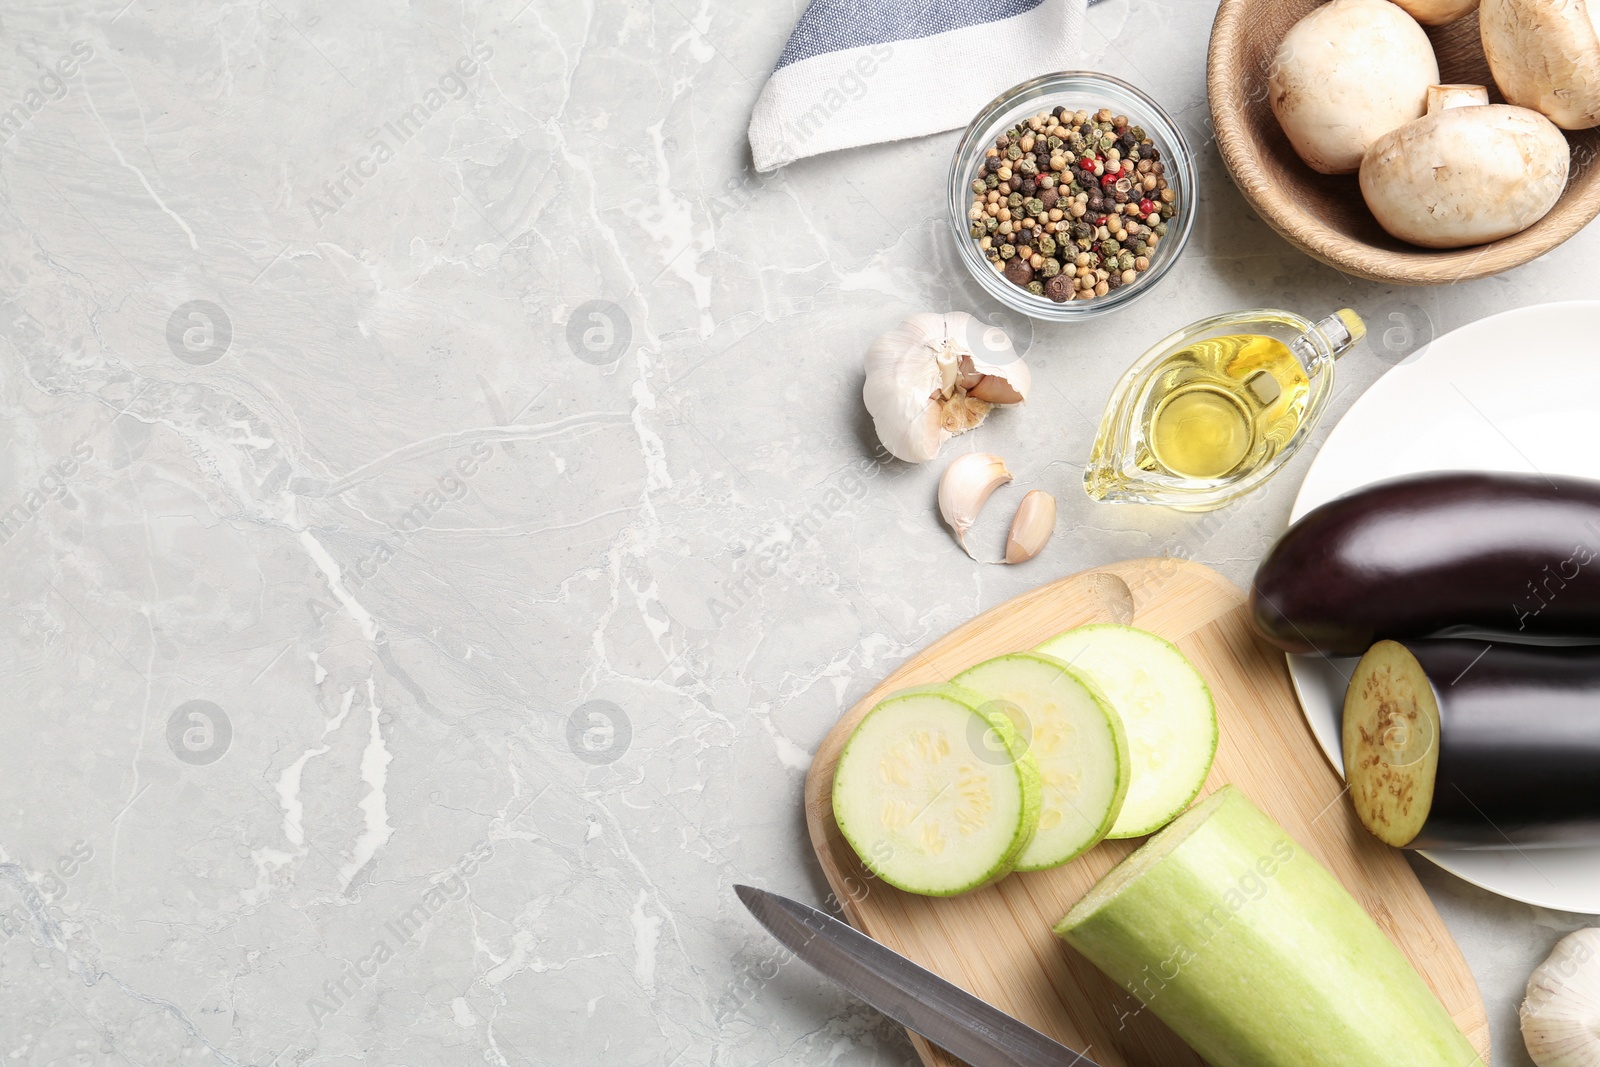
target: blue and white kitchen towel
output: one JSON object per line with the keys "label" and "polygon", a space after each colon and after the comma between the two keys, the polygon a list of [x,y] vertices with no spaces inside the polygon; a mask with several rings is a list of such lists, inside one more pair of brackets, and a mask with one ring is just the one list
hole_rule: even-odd
{"label": "blue and white kitchen towel", "polygon": [[766,172],[801,158],[848,147],[919,136],[965,126],[980,108],[1009,87],[1042,73],[1076,68],[1087,0],[813,0],[799,21],[754,108],[749,135],[756,170]]}

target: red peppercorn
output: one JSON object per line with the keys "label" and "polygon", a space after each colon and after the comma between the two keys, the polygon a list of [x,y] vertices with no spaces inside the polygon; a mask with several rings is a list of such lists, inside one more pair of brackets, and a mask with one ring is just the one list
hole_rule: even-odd
{"label": "red peppercorn", "polygon": [[1140,213],[1146,215],[1157,209],[1151,199],[1145,198],[1140,200],[1139,205]]}
{"label": "red peppercorn", "polygon": [[1096,225],[1098,226],[1106,224],[1108,216],[1100,216],[1096,221]]}
{"label": "red peppercorn", "polygon": [[1117,177],[1113,174],[1108,172],[1101,177],[1101,185],[1104,187],[1111,187],[1115,182]]}

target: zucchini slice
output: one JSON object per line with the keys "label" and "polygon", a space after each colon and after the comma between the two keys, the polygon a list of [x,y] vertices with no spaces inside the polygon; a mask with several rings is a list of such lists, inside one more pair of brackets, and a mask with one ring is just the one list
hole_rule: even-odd
{"label": "zucchini slice", "polygon": [[971,690],[1008,715],[1038,763],[1043,788],[1038,829],[1031,843],[1016,860],[1017,871],[1043,870],[1065,864],[1099,843],[1108,834],[1121,810],[1130,780],[1128,746],[1120,718],[1091,681],[1059,660],[1039,653],[1019,653],[993,658],[958,675],[952,681]]}
{"label": "zucchini slice", "polygon": [[1115,839],[1137,837],[1154,832],[1182,812],[1200,791],[1213,763],[1218,737],[1215,703],[1207,684],[1187,658],[1171,643],[1146,631],[1118,624],[1093,624],[1068,631],[1041,644],[1035,651],[1058,658],[1089,679],[1107,697],[1123,723],[1131,759],[1131,781],[1121,811],[1107,837]]}
{"label": "zucchini slice", "polygon": [[955,685],[940,684],[911,688],[886,697],[863,718],[845,745],[835,772],[832,797],[835,819],[842,833],[869,871],[895,888],[927,896],[953,896],[1008,875],[1035,833],[1040,813],[1040,778],[1037,763],[1008,717],[974,694]]}

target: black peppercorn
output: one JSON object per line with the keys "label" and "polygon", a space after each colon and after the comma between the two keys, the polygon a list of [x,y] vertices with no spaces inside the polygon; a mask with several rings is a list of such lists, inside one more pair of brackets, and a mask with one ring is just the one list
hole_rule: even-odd
{"label": "black peppercorn", "polygon": [[1025,177],[1019,186],[1019,190],[1022,196],[1026,198],[1030,198],[1034,196],[1037,191],[1037,183],[1032,177]]}

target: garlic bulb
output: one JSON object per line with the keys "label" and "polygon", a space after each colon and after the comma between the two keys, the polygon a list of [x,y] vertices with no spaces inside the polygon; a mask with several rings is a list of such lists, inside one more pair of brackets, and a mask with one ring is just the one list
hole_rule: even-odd
{"label": "garlic bulb", "polygon": [[1597,1067],[1600,1063],[1600,928],[1576,931],[1559,941],[1549,958],[1534,971],[1528,982],[1525,1000],[1520,1010],[1522,1032],[1529,1055],[1539,1067]]}
{"label": "garlic bulb", "polygon": [[958,543],[968,555],[976,560],[964,537],[984,504],[997,488],[1012,481],[1013,477],[1000,457],[985,453],[969,453],[952,461],[940,479],[938,493],[938,503],[941,515],[950,526]]}
{"label": "garlic bulb", "polygon": [[1005,563],[1012,564],[1025,562],[1033,558],[1041,551],[1053,532],[1056,520],[1056,502],[1053,496],[1036,488],[1025,495],[1013,519],[1006,544]]}
{"label": "garlic bulb", "polygon": [[916,313],[874,341],[867,353],[863,398],[881,442],[896,458],[919,463],[932,459],[950,437],[979,425],[994,405],[1022,402],[1031,386],[1031,374],[1002,329],[987,325],[966,313]]}

